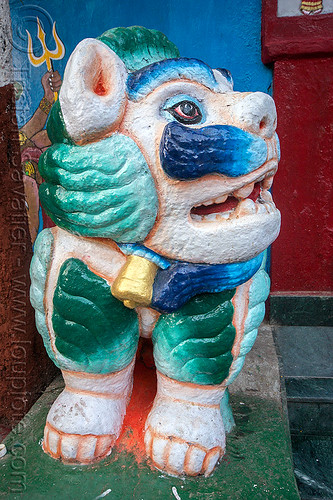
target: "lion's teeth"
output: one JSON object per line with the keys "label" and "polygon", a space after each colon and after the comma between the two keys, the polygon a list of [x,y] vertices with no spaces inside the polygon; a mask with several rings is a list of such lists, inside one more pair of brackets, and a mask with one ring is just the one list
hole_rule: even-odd
{"label": "lion's teeth", "polygon": [[266,204],[256,204],[256,213],[259,214],[266,214],[267,212]]}
{"label": "lion's teeth", "polygon": [[273,183],[273,180],[274,176],[269,176],[271,177],[266,177],[262,182],[262,187],[265,191],[266,190],[270,189]]}
{"label": "lion's teeth", "polygon": [[229,211],[226,211],[228,212],[222,212],[218,214],[217,215],[217,219],[225,219],[225,220],[229,219],[230,214],[233,212]]}
{"label": "lion's teeth", "polygon": [[205,215],[191,214],[192,219],[195,221],[202,222],[207,222],[205,223],[220,221],[229,219],[230,215],[231,215],[232,211],[226,211],[228,212],[218,213],[214,213]]}
{"label": "lion's teeth", "polygon": [[267,203],[266,206],[268,213],[274,213],[276,209],[274,202],[270,203]]}
{"label": "lion's teeth", "polygon": [[219,203],[223,203],[227,200],[228,196],[228,194],[221,196],[215,199],[214,198],[214,203],[219,204]]}
{"label": "lion's teeth", "polygon": [[[227,200],[228,196],[228,194],[225,194],[225,195],[218,197],[214,199],[208,200],[201,203],[200,205],[209,206],[213,204],[216,204],[223,203]],[[199,206],[198,204],[197,206]]]}
{"label": "lion's teeth", "polygon": [[261,191],[260,196],[261,199],[265,201],[264,202],[268,203],[272,203],[273,201],[273,200],[272,196],[270,192],[266,190],[262,190],[264,191]]}
{"label": "lion's teeth", "polygon": [[256,205],[254,201],[250,199],[245,199],[238,204],[235,210],[234,215],[237,216],[247,215],[254,214],[256,211]]}
{"label": "lion's teeth", "polygon": [[248,197],[252,192],[254,188],[254,183],[251,183],[235,191],[234,191],[233,195],[237,198],[243,199]]}
{"label": "lion's teeth", "polygon": [[204,220],[211,221],[215,221],[217,217],[217,214],[215,213],[211,213],[213,214],[208,214],[204,216]]}

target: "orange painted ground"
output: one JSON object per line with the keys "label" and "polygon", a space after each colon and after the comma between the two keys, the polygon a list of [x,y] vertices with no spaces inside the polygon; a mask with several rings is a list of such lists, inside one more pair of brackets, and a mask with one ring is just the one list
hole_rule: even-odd
{"label": "orange painted ground", "polygon": [[123,430],[117,442],[117,447],[119,451],[125,451],[133,453],[138,463],[146,462],[146,457],[144,447],[143,434],[145,422],[153,403],[156,392],[156,370],[153,362],[151,341],[141,339],[142,341],[137,358],[134,374],[134,382],[132,395],[123,424]]}

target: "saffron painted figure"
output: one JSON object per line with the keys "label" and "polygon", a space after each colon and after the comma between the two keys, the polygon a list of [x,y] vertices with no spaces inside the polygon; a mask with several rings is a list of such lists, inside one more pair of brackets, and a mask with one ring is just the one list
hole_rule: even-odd
{"label": "saffron painted figure", "polygon": [[120,432],[132,388],[133,369],[139,336],[152,337],[158,382],[157,394],[145,426],[145,450],[155,466],[171,474],[210,475],[225,450],[225,434],[233,425],[227,389],[241,369],[247,352],[251,349],[264,314],[264,303],[269,291],[269,279],[264,269],[264,251],[279,234],[280,216],[269,191],[278,165],[279,147],[276,133],[276,113],[273,100],[267,94],[233,92],[231,73],[224,69],[213,69],[199,60],[180,57],[177,48],[160,32],[139,27],[111,29],[97,39],[87,39],[79,43],[68,62],[58,100],[52,108],[47,130],[53,145],[40,157],[40,172],[45,181],[40,188],[40,200],[57,227],[44,230],[37,239],[31,269],[31,301],[36,310],[36,322],[50,356],[62,371],[67,386],[48,413],[43,446],[47,453],[66,462],[89,463],[109,455]]}

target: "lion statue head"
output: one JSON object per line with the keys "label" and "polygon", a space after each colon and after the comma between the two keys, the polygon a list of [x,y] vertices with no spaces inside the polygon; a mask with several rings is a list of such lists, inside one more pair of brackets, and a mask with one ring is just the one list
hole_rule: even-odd
{"label": "lion statue head", "polygon": [[97,39],[85,39],[76,47],[67,64],[58,100],[52,110],[47,129],[52,144],[40,161],[41,174],[46,182],[40,187],[40,198],[47,213],[58,226],[82,236],[110,239],[122,246],[137,245],[164,258],[194,264],[221,265],[255,263],[251,268],[252,275],[261,265],[260,255],[277,237],[280,226],[280,215],[269,192],[279,159],[279,145],[276,133],[276,111],[272,97],[260,92],[242,93],[233,91],[232,77],[226,69],[213,69],[200,60],[180,57],[177,47],[160,32],[139,27],[110,29]]}

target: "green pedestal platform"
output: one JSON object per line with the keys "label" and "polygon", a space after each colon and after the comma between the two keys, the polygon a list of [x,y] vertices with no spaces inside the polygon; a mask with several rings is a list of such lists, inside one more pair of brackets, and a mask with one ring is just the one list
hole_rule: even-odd
{"label": "green pedestal platform", "polygon": [[41,443],[46,416],[49,408],[61,389],[59,382],[50,387],[37,402],[23,420],[6,439],[7,455],[0,459],[0,495],[9,498],[91,500],[99,498],[128,500],[127,499],[143,500],[232,499],[274,499],[295,500],[299,499],[293,472],[287,423],[276,402],[242,394],[234,395],[231,400],[234,411],[236,426],[227,439],[227,452],[220,465],[211,477],[180,478],[170,477],[144,463],[139,463],[133,454],[115,449],[110,457],[95,465],[89,466],[71,466],[52,459],[42,451]]}

